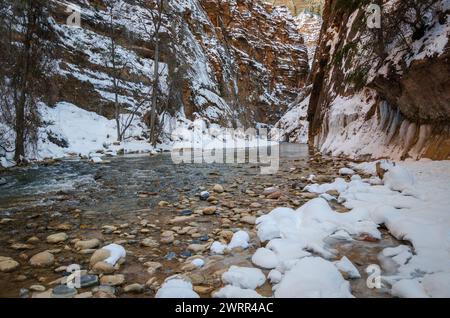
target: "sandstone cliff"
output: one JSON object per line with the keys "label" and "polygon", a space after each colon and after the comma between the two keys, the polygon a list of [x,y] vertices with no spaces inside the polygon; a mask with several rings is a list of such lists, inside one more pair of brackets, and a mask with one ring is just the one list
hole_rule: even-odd
{"label": "sandstone cliff", "polygon": [[356,157],[381,157],[416,158],[425,157],[437,159],[447,159],[450,155],[450,65],[449,57],[450,3],[446,1],[378,1],[382,6],[382,29],[368,29],[366,15],[370,1],[335,1],[327,0],[325,5],[324,18],[319,46],[314,63],[312,74],[313,87],[308,114],[310,125],[310,142],[323,152]]}
{"label": "sandstone cliff", "polygon": [[[301,36],[291,14],[285,9],[248,0],[230,1],[204,0],[186,0],[174,2],[169,1],[165,9],[164,24],[161,34],[163,41],[160,105],[167,115],[174,117],[182,113],[189,119],[202,117],[225,126],[232,124],[250,125],[256,122],[275,122],[283,114],[288,104],[295,99],[297,90],[304,86],[309,71],[306,50]],[[58,57],[58,70],[49,98],[50,105],[62,100],[109,117],[113,116],[111,68],[107,61],[109,40],[109,17],[106,2],[100,1],[64,1],[55,6],[56,30],[59,38]],[[151,24],[148,20],[150,8],[131,1],[117,1],[112,2],[120,18],[114,19],[114,29],[118,36],[118,52],[124,68],[120,71],[121,83],[120,103],[129,108],[145,99],[149,94],[153,76],[152,72],[154,45],[145,32],[144,23]],[[82,28],[67,27],[65,20],[68,14],[63,12],[70,3],[81,7]]]}

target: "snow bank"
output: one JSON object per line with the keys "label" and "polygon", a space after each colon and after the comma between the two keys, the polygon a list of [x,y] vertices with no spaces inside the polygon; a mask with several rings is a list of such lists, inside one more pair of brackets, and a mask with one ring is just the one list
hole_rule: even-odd
{"label": "snow bank", "polygon": [[210,248],[211,252],[215,254],[223,254],[227,250],[231,250],[235,248],[240,248],[247,249],[249,246],[249,242],[250,238],[247,232],[243,231],[239,231],[235,233],[234,234],[229,244],[227,245],[217,241],[212,244]]}
{"label": "snow bank", "polygon": [[213,295],[214,298],[225,298],[223,299],[230,298],[230,299],[237,298],[248,298],[252,299],[259,298],[263,298],[262,296],[255,291],[251,289],[243,289],[239,287],[228,285],[215,292]]}
{"label": "snow bank", "polygon": [[298,261],[296,265],[289,271],[285,275],[280,284],[274,287],[275,291],[275,298],[352,298],[350,291],[350,285],[342,276],[334,265],[330,262],[318,257],[308,257]]}
{"label": "snow bank", "polygon": [[222,275],[222,280],[225,284],[229,284],[233,286],[238,287],[245,289],[249,289],[253,290],[265,284],[266,278],[262,271],[260,269],[254,268],[231,266],[229,270]]}
{"label": "snow bank", "polygon": [[192,283],[178,277],[172,277],[167,279],[161,287],[156,294],[155,298],[172,298],[189,299],[200,298],[198,294],[193,291]]}
{"label": "snow bank", "polygon": [[[396,239],[408,241],[411,245],[403,245],[384,249],[378,257],[383,270],[393,274],[383,275],[383,282],[392,287],[391,294],[400,297],[450,297],[450,191],[450,161],[409,161],[397,163],[384,161],[380,162],[382,168],[386,170],[382,181],[377,177],[376,162],[352,165],[352,169],[373,175],[368,179],[354,178],[348,182],[340,178],[329,184],[314,184],[307,187],[308,191],[319,193],[335,190],[340,193],[338,200],[351,211],[344,213],[337,213],[331,209],[326,200],[322,198],[313,199],[298,209],[276,208],[272,212],[257,219],[258,236],[262,242],[269,241],[265,248],[257,251],[251,260],[258,266],[265,268],[273,268],[268,277],[274,287],[275,297],[351,297],[349,286],[340,272],[350,279],[360,277],[358,270],[346,257],[333,263],[324,259],[335,257],[335,252],[324,243],[328,239],[350,241],[355,237],[367,236],[377,239],[382,238],[377,226],[384,225]],[[311,253],[321,256],[312,258]]]}
{"label": "snow bank", "polygon": [[115,244],[111,244],[101,248],[110,251],[110,256],[106,259],[103,261],[109,264],[114,266],[117,262],[119,259],[127,257],[126,256],[126,250],[121,245]]}

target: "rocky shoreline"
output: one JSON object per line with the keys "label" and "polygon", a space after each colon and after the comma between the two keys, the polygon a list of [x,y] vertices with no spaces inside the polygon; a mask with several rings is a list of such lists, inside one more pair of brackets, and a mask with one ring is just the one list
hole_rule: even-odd
{"label": "rocky shoreline", "polygon": [[[85,210],[69,203],[87,195],[89,200],[108,200],[108,187],[120,189],[121,185],[104,183],[98,193],[61,192],[43,195],[40,200],[51,200],[50,204],[26,206],[7,216],[1,213],[0,226],[1,243],[0,248],[0,297],[74,297],[79,298],[154,297],[167,277],[177,275],[192,282],[193,290],[202,297],[212,297],[224,284],[222,276],[231,266],[254,267],[251,257],[257,249],[263,246],[256,234],[255,222],[257,217],[265,215],[278,206],[297,208],[318,195],[302,191],[313,179],[317,183],[331,182],[346,165],[346,160],[325,158],[318,155],[310,158],[282,160],[282,167],[276,176],[258,175],[258,167],[253,166],[236,175],[223,172],[209,172],[207,176],[193,192],[185,187],[170,190],[176,199],[170,200],[162,199],[159,193],[144,190],[137,192],[132,200],[139,201],[143,209],[133,209],[114,212]],[[89,283],[77,291],[61,287],[68,275],[67,268],[73,264],[80,264],[83,279]],[[227,246],[238,231],[245,231],[249,236],[248,246],[225,249],[222,256],[211,253],[211,246],[215,241]],[[112,244],[123,247],[126,255],[113,263],[104,261],[112,254],[107,249]],[[261,295],[268,297],[272,296],[271,284],[266,283],[255,290]],[[345,208],[336,202],[331,202],[334,209],[340,212],[346,212]],[[362,236],[361,244],[377,244]],[[208,197],[199,197],[201,191],[207,191]]]}

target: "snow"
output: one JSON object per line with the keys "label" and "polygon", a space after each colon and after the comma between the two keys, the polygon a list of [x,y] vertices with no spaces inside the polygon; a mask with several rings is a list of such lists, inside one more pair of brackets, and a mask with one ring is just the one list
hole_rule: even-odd
{"label": "snow", "polygon": [[199,268],[204,266],[205,262],[203,259],[195,259],[190,262],[194,265]]}
{"label": "snow", "polygon": [[127,257],[126,256],[126,252],[125,248],[120,245],[116,244],[111,244],[101,248],[110,251],[110,256],[106,259],[103,261],[113,266],[116,264],[119,259]]}
{"label": "snow", "polygon": [[296,265],[289,271],[285,275],[280,284],[275,286],[275,293],[274,294],[276,298],[352,298],[350,291],[350,285],[342,276],[334,265],[328,261],[318,257],[308,257],[298,261]]}
{"label": "snow", "polygon": [[[143,128],[137,119],[127,133],[125,141],[121,145],[115,146],[114,144],[117,133],[115,120],[110,120],[93,112],[86,111],[72,104],[64,102],[60,102],[53,108],[42,104],[40,110],[43,118],[51,124],[41,130],[36,159],[53,158],[61,158],[75,154],[81,156],[90,157],[95,162],[100,162],[99,158],[103,155],[92,155],[100,149],[116,151],[123,148],[125,152],[150,152],[153,148],[144,140],[138,140],[134,137],[140,137],[143,132]],[[67,148],[63,148],[53,143],[47,139],[48,133],[56,137],[67,142]]]}
{"label": "snow", "polygon": [[227,284],[245,289],[249,289],[253,290],[265,284],[266,278],[264,274],[260,269],[254,268],[243,267],[231,266],[229,270],[222,275],[222,281]]}
{"label": "snow", "polygon": [[[326,242],[330,239],[352,242],[353,237],[369,236],[375,239],[382,239],[378,227],[384,225],[395,238],[410,243],[384,249],[379,255],[379,261],[382,268],[387,273],[382,273],[383,283],[391,288],[392,295],[400,297],[450,297],[450,195],[450,161],[430,161],[430,160],[394,162],[383,160],[378,162],[351,164],[352,169],[373,176],[367,179],[355,178],[348,182],[340,178],[329,184],[313,184],[307,189],[312,192],[323,193],[332,189],[339,192],[339,202],[351,211],[344,213],[338,213],[332,210],[325,199],[319,198],[311,200],[298,209],[278,208],[257,219],[257,234],[262,242],[269,241],[265,248],[257,250],[251,259],[255,264],[264,268],[264,262],[269,262],[271,271],[268,278],[274,286],[274,297],[352,297],[349,286],[340,273],[341,272],[349,279],[356,279],[360,277],[358,269],[344,256],[334,263],[327,260],[336,257],[336,251],[332,250]],[[376,176],[376,163],[386,170],[382,181]]]}
{"label": "snow", "polygon": [[248,248],[250,238],[247,232],[243,231],[239,231],[235,233],[234,234],[227,248],[230,250],[234,249],[239,247],[244,249]]}
{"label": "snow", "polygon": [[339,174],[344,176],[347,175],[354,175],[355,173],[355,171],[351,169],[347,168],[342,168],[339,170]]}
{"label": "snow", "polygon": [[193,291],[192,283],[180,278],[176,276],[174,277],[169,277],[163,284],[156,294],[155,298],[161,298],[186,299],[190,299],[201,298],[197,293]]}
{"label": "snow", "polygon": [[350,279],[357,279],[361,278],[361,276],[358,270],[348,258],[344,256],[340,261],[338,261],[334,262],[335,265],[341,273],[346,274],[344,275]]}
{"label": "snow", "polygon": [[233,236],[229,244],[227,245],[217,241],[212,244],[210,248],[211,252],[215,254],[223,254],[227,250],[231,250],[235,248],[240,248],[247,249],[249,246],[249,242],[250,238],[248,233],[244,231],[240,230],[233,234]]}
{"label": "snow", "polygon": [[278,260],[276,254],[272,251],[270,249],[264,248],[260,248],[253,254],[252,258],[252,262],[257,266],[266,269],[271,269],[275,268],[278,264]]}
{"label": "snow", "polygon": [[230,298],[230,299],[237,298],[248,298],[252,299],[259,298],[263,298],[262,296],[255,291],[251,289],[242,289],[242,288],[230,285],[229,284],[213,294],[214,299],[215,298],[221,298],[225,299]]}
{"label": "snow", "polygon": [[268,275],[268,278],[272,284],[276,284],[280,282],[281,282],[282,278],[282,273],[279,271],[274,269],[270,271]]}
{"label": "snow", "polygon": [[210,249],[212,253],[221,255],[224,254],[225,250],[227,249],[227,245],[216,241],[211,245]]}

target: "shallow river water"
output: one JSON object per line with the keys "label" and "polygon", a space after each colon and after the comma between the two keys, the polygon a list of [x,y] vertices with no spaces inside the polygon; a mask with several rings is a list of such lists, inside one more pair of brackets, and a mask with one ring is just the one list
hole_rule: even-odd
{"label": "shallow river water", "polygon": [[[231,265],[252,266],[250,259],[252,254],[261,244],[257,239],[254,225],[242,222],[242,217],[256,217],[270,212],[273,208],[281,206],[296,208],[311,199],[310,195],[304,194],[302,190],[311,174],[318,176],[325,182],[333,180],[346,161],[334,158],[310,157],[306,145],[283,144],[281,148],[281,160],[279,172],[274,175],[262,175],[258,166],[254,164],[173,164],[170,154],[123,156],[108,158],[101,165],[79,160],[65,160],[4,171],[0,175],[8,183],[0,187],[0,256],[10,257],[21,264],[14,272],[0,273],[0,297],[16,297],[47,296],[62,276],[61,267],[76,263],[88,271],[91,251],[78,251],[73,248],[76,241],[97,238],[105,245],[114,242],[122,244],[127,250],[126,262],[117,269],[116,274],[125,274],[126,284],[115,287],[115,295],[119,297],[153,297],[156,290],[166,277],[176,274],[182,274],[189,277],[202,297],[209,297],[213,291],[223,286],[219,277]],[[380,242],[355,241],[351,244],[336,244],[332,247],[339,251],[340,257],[347,256],[359,269],[364,278],[351,282],[354,295],[358,297],[387,297],[385,290],[371,290],[366,287],[364,269],[370,264],[378,263],[377,256],[383,248],[399,244],[385,232]],[[221,231],[243,229],[249,232],[251,237],[251,247],[246,250],[236,250],[226,256],[211,256],[207,247],[212,241],[222,238]],[[36,268],[29,265],[29,257],[49,249],[55,256],[55,263],[45,268]],[[206,266],[201,269],[186,268],[186,260],[192,253],[206,260]],[[283,196],[274,200],[265,199],[261,194],[265,187],[278,186],[283,192]],[[46,236],[64,231],[69,236],[66,241],[55,245],[47,243]],[[135,294],[123,292],[123,286],[132,283],[145,285],[144,291]],[[174,231],[174,240],[168,244],[159,244],[163,231]],[[162,268],[150,275],[145,265],[148,261],[161,263]],[[182,223],[172,221],[185,210],[191,210],[191,218]],[[203,190],[211,191],[212,198],[207,202],[199,200],[198,195]],[[203,215],[200,209],[213,205],[218,208],[214,215]],[[266,296],[271,296],[271,287],[268,283],[257,291]],[[211,190],[216,183],[222,185],[226,192],[214,194]],[[47,292],[28,291],[31,285],[42,285]],[[188,247],[193,244],[206,246],[205,250],[188,251]],[[146,238],[158,243],[149,247],[142,244]],[[332,207],[344,214],[345,208],[336,204]],[[92,292],[96,296],[95,289],[86,289],[78,292]],[[114,227],[114,231],[105,231],[105,225]]]}

